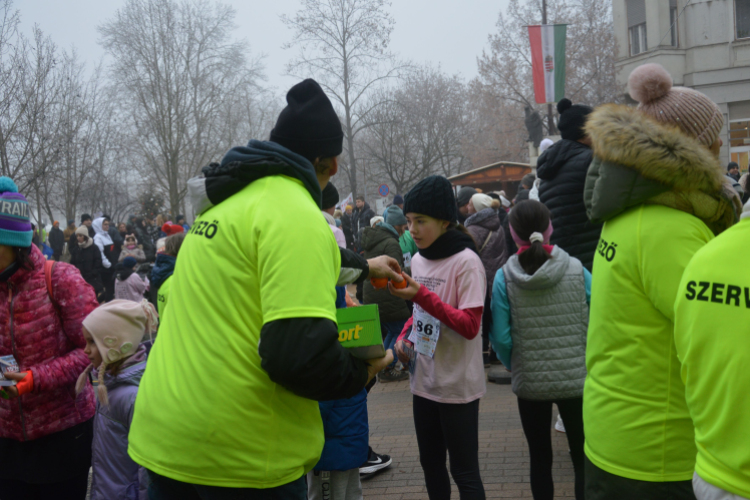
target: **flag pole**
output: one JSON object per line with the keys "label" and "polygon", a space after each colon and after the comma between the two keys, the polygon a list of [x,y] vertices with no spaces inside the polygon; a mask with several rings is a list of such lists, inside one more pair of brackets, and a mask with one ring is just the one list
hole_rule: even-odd
{"label": "flag pole", "polygon": [[[556,130],[553,117],[553,107],[551,103],[548,103],[547,107],[548,119],[548,132],[550,136],[555,135]],[[547,0],[542,0],[542,25],[547,25]]]}

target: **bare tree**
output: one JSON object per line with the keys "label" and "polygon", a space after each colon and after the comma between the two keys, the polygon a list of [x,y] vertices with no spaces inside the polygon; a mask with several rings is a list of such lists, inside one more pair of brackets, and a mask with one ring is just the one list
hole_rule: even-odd
{"label": "bare tree", "polygon": [[221,140],[232,136],[226,128],[232,125],[224,116],[228,106],[242,101],[247,97],[249,89],[257,88],[263,71],[259,61],[248,61],[246,55],[249,51],[246,43],[230,40],[235,12],[231,7],[202,0],[127,0],[126,4],[110,20],[99,27],[102,45],[114,58],[110,77],[118,92],[120,111],[133,130],[130,145],[134,166],[168,193],[169,206],[173,215],[183,210],[187,179],[198,173],[201,167],[214,160],[232,145]]}
{"label": "bare tree", "polygon": [[286,44],[284,48],[299,47],[298,56],[288,64],[287,71],[291,75],[303,78],[312,76],[327,90],[342,117],[345,139],[346,159],[339,164],[347,176],[353,193],[358,194],[356,142],[357,135],[367,126],[369,116],[382,102],[376,99],[368,99],[381,83],[398,74],[400,68],[388,48],[394,21],[386,9],[391,5],[385,0],[302,0],[302,8],[292,17],[284,15],[280,18],[294,33],[292,42]]}
{"label": "bare tree", "polygon": [[35,25],[33,32],[33,39],[29,40],[19,32],[20,15],[13,7],[11,0],[0,0],[0,96],[0,173],[14,179],[21,191],[25,191],[38,178],[44,175],[48,163],[40,160],[44,143],[48,139],[43,132],[46,113],[56,93],[54,88],[55,46]]}
{"label": "bare tree", "polygon": [[435,174],[450,176],[459,172],[469,163],[462,150],[462,140],[467,131],[466,100],[466,87],[456,76],[450,77],[435,68],[426,66],[417,69],[404,77],[394,89],[381,92],[378,97],[382,103],[370,116],[370,127],[366,131],[362,142],[370,164],[378,174],[388,179],[393,184],[396,193],[404,193],[425,176]]}
{"label": "bare tree", "polygon": [[[497,32],[489,37],[490,48],[478,58],[479,75],[471,84],[471,103],[475,134],[471,138],[473,159],[477,162],[502,159],[521,161],[526,157],[525,133],[523,125],[524,106],[542,110],[534,101],[533,83],[529,39],[527,26],[541,23],[543,6],[540,0],[511,0],[505,13],[500,13],[497,23]],[[552,24],[569,24],[566,48],[566,96],[572,100],[593,106],[608,102],[621,101],[623,90],[615,78],[616,41],[614,37],[611,2],[607,0],[547,0],[548,22]],[[504,156],[493,156],[493,149]]]}

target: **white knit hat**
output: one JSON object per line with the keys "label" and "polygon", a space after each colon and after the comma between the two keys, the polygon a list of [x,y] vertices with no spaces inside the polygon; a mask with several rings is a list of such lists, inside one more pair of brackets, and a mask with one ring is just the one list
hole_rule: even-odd
{"label": "white knit hat", "polygon": [[384,222],[384,217],[380,216],[375,216],[370,219],[370,226],[373,227],[379,223]]}
{"label": "white knit hat", "polygon": [[492,203],[493,199],[489,196],[481,193],[477,193],[471,197],[471,201],[477,213],[484,209],[491,208]]}
{"label": "white knit hat", "polygon": [[[83,326],[92,336],[102,358],[102,364],[99,368],[99,385],[98,389],[100,403],[107,405],[106,387],[103,380],[104,373],[108,365],[127,358],[135,354],[144,334],[154,334],[158,321],[158,315],[154,307],[149,301],[144,299],[140,302],[125,300],[114,300],[100,306],[89,314],[83,321]],[[77,392],[83,389],[88,373],[95,367],[91,364],[81,375],[76,386]]]}

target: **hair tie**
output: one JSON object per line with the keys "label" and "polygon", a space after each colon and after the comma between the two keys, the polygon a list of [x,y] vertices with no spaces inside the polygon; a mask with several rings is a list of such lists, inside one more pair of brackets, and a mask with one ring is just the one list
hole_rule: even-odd
{"label": "hair tie", "polygon": [[538,232],[533,232],[529,237],[529,242],[533,243],[536,242],[544,243],[545,239],[545,238],[543,234]]}

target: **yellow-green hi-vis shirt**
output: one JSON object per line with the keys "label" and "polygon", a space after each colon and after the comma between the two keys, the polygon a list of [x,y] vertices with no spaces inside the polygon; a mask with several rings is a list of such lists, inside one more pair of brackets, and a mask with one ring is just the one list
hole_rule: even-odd
{"label": "yellow-green hi-vis shirt", "polygon": [[586,351],[588,373],[584,389],[585,453],[594,465],[614,475],[637,480],[659,482],[691,480],[695,456],[694,437],[674,342],[674,303],[684,269],[695,253],[714,237],[702,220],[683,212],[662,206],[643,205],[631,209],[605,223],[593,267],[590,318]]}
{"label": "yellow-green hi-vis shirt", "polygon": [[157,296],[157,307],[159,316],[161,317],[164,315],[167,303],[169,298],[169,294],[171,289],[171,275],[163,282],[158,291]]}
{"label": "yellow-green hi-vis shirt", "polygon": [[750,498],[750,269],[743,265],[741,257],[750,247],[750,219],[746,219],[723,233],[697,253],[685,270],[675,305],[675,338],[678,356],[681,362],[681,375],[685,383],[688,408],[694,424],[697,453],[695,469],[702,479],[720,488],[745,498]]}
{"label": "yellow-green hi-vis shirt", "polygon": [[336,322],[335,287],[340,268],[340,255],[335,238],[308,191],[297,180],[277,175],[256,180],[234,195],[202,214],[185,238],[170,285],[169,302],[137,396],[129,439],[129,453],[135,462],[163,476],[187,483],[238,488],[271,488],[297,480],[317,463],[325,441],[318,402],[298,396],[271,381],[262,367],[258,349],[262,324],[281,319],[303,317],[326,318]]}

